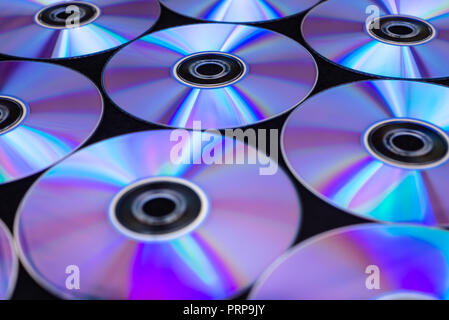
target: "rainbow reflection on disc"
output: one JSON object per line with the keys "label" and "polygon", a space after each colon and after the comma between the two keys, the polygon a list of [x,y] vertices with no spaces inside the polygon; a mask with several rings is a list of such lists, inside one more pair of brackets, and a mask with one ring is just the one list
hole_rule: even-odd
{"label": "rainbow reflection on disc", "polygon": [[[60,297],[78,299],[220,299],[233,297],[249,286],[269,264],[291,245],[297,233],[300,220],[300,206],[296,191],[285,173],[280,169],[273,175],[260,175],[260,165],[191,164],[187,163],[203,163],[197,152],[203,150],[205,155],[222,148],[222,158],[234,154],[237,158],[255,150],[239,142],[231,149],[232,139],[214,135],[183,132],[181,141],[177,131],[164,130],[130,134],[105,141],[83,149],[52,168],[35,183],[25,197],[18,211],[15,226],[15,233],[22,259],[28,271],[40,283]],[[68,266],[77,266],[81,280],[80,290],[68,290],[65,285],[67,276],[65,271]]]}
{"label": "rainbow reflection on disc", "polygon": [[265,273],[254,287],[250,297],[256,300],[420,300],[449,300],[449,231],[419,226],[366,224],[338,229],[315,237],[297,246],[279,258]]}
{"label": "rainbow reflection on disc", "polygon": [[404,222],[431,225],[449,225],[449,199],[446,194],[449,187],[448,141],[449,123],[449,89],[442,86],[418,82],[393,80],[378,80],[352,83],[328,90],[313,97],[305,103],[290,116],[283,131],[283,152],[289,165],[299,180],[320,197],[347,212],[369,219],[390,222]]}
{"label": "rainbow reflection on disc", "polygon": [[122,45],[136,38],[152,27],[160,15],[160,7],[157,0],[99,0],[77,1],[45,0],[0,0],[0,52],[9,55],[40,59],[49,59],[77,57],[102,52]]}
{"label": "rainbow reflection on disc", "polygon": [[194,127],[194,122],[201,122],[202,128],[226,128],[244,126],[265,120],[285,112],[300,103],[313,90],[317,77],[317,68],[311,55],[297,42],[275,32],[256,27],[230,24],[197,24],[168,29],[148,35],[134,42],[116,54],[107,65],[103,78],[105,90],[116,104],[125,111],[143,120],[173,127],[190,128]]}
{"label": "rainbow reflection on disc", "polygon": [[161,3],[171,9],[181,14],[199,19],[220,22],[256,22],[279,19],[299,13],[310,8],[319,2],[319,0],[266,0],[262,1],[258,0],[204,0],[200,1],[194,0],[161,0]]}
{"label": "rainbow reflection on disc", "polygon": [[446,62],[449,45],[449,17],[447,13],[449,9],[449,3],[445,0],[399,0],[395,1],[385,0],[342,0],[324,2],[309,12],[302,25],[302,31],[305,39],[311,47],[324,57],[339,65],[365,73],[389,77],[414,79],[448,77],[449,73],[449,67]]}
{"label": "rainbow reflection on disc", "polygon": [[5,300],[10,298],[14,289],[17,277],[18,269],[18,260],[14,248],[12,238],[7,228],[0,219],[0,300]]}
{"label": "rainbow reflection on disc", "polygon": [[20,179],[38,172],[54,164],[75,150],[89,138],[96,128],[102,115],[103,103],[100,92],[89,79],[78,73],[62,66],[38,62],[9,62],[0,62],[0,74],[2,78],[0,85],[0,184]]}

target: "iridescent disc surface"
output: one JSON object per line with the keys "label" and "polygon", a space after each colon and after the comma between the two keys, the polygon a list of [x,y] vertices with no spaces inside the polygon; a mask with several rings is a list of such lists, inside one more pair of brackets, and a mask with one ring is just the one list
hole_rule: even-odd
{"label": "iridescent disc surface", "polygon": [[[96,53],[117,47],[136,38],[152,27],[160,15],[160,6],[156,0],[98,0],[76,1],[46,0],[0,0],[0,52],[9,55],[31,58],[44,59],[77,57]],[[48,24],[42,24],[37,17],[39,13],[61,4],[75,5],[81,8],[79,16],[81,20],[77,27],[71,27],[75,21],[73,17],[75,11],[69,9],[69,13],[59,12],[59,16],[67,20],[68,27],[64,24],[56,27]],[[92,15],[92,19],[84,21],[82,12],[86,2],[88,7],[96,9],[97,15]]]}
{"label": "iridescent disc surface", "polygon": [[[93,83],[81,74],[61,66],[38,62],[0,62],[0,111],[0,183],[7,183],[36,173],[52,165],[66,156],[77,148],[89,138],[96,128],[101,118],[103,105],[101,94]],[[22,106],[22,115],[14,120],[8,118],[18,106]],[[5,108],[10,101],[14,101],[14,108]]]}
{"label": "iridescent disc surface", "polygon": [[319,2],[319,0],[227,0],[204,0],[200,1],[192,0],[161,0],[161,3],[173,10],[181,14],[199,19],[211,21],[236,22],[255,22],[279,19],[302,12],[310,8]]}
{"label": "iridescent disc surface", "polygon": [[[295,189],[284,172],[280,170],[274,175],[260,175],[260,165],[174,164],[170,155],[176,149],[185,163],[200,160],[198,150],[219,150],[229,138],[209,135],[210,142],[201,142],[201,136],[185,134],[183,140],[171,139],[172,130],[129,134],[93,145],[73,155],[51,169],[38,180],[25,197],[18,212],[15,232],[25,267],[42,285],[61,297],[79,299],[221,299],[233,297],[251,284],[270,263],[289,247],[295,238],[300,220],[300,207]],[[208,200],[208,214],[195,229],[166,239],[148,240],[131,237],[118,229],[108,214],[112,201],[121,190],[142,179],[160,177],[186,180],[203,190]],[[78,266],[81,281],[79,290],[66,290],[67,266]],[[241,156],[250,149],[239,142],[235,148],[223,149],[223,157],[231,155]]]}
{"label": "iridescent disc surface", "polygon": [[16,256],[11,236],[7,228],[1,220],[0,223],[0,300],[4,300],[9,299],[14,289],[18,271],[18,260]]}
{"label": "iridescent disc surface", "polygon": [[[311,55],[298,43],[282,35],[265,29],[248,26],[229,24],[198,24],[173,28],[154,33],[144,37],[124,48],[111,59],[104,73],[104,87],[108,94],[120,108],[141,119],[173,127],[192,128],[195,121],[200,121],[203,128],[225,128],[243,126],[266,120],[290,109],[302,101],[313,90],[317,77],[317,68]],[[208,87],[182,82],[176,75],[178,65],[205,53],[209,54],[209,62],[227,58],[226,63],[240,64],[241,76],[233,82],[222,86]],[[223,75],[231,76],[235,70],[230,67],[230,72]]]}
{"label": "iridescent disc surface", "polygon": [[369,152],[363,141],[368,129],[377,123],[387,120],[411,119],[436,127],[446,138],[449,130],[449,89],[442,86],[418,82],[393,80],[379,80],[353,83],[328,90],[311,98],[291,115],[283,131],[283,152],[290,167],[299,179],[313,192],[332,204],[350,213],[369,219],[391,222],[405,222],[429,225],[449,225],[449,200],[447,195],[449,176],[449,165],[447,160],[438,165],[429,167],[406,168],[380,159]]}
{"label": "iridescent disc surface", "polygon": [[[449,44],[449,3],[444,0],[431,0],[427,1],[415,0],[357,0],[341,0],[337,1],[326,1],[315,8],[307,15],[302,26],[302,30],[304,37],[311,47],[324,57],[342,66],[362,72],[383,76],[402,78],[436,78],[449,76],[449,66],[445,63]],[[418,27],[426,25],[432,30],[433,35],[419,42],[407,44],[403,43],[399,45],[374,37],[367,31],[367,23],[378,17],[396,16],[400,15],[418,23]],[[395,37],[402,37],[401,33],[413,35],[407,26],[408,30],[400,29],[401,22],[397,26]]]}
{"label": "iridescent disc surface", "polygon": [[449,299],[449,235],[448,231],[418,226],[406,226],[402,225],[390,226],[368,224],[339,229],[315,237],[297,246],[279,258],[265,273],[254,287],[250,297],[257,300],[367,300],[375,299],[394,300],[415,300],[430,299],[445,300]]}

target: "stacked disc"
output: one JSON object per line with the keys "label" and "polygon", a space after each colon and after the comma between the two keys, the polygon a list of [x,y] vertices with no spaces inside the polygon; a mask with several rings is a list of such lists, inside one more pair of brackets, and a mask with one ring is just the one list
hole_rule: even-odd
{"label": "stacked disc", "polygon": [[448,247],[449,235],[447,231],[417,226],[387,226],[370,224],[335,230],[313,238],[294,248],[277,260],[258,281],[251,294],[251,299],[266,300],[272,299],[299,300],[338,300],[342,299],[355,300],[377,299],[382,300],[448,300],[449,251]]}
{"label": "stacked disc", "polygon": [[[23,263],[31,275],[46,288],[62,298],[89,299],[221,299],[234,297],[250,286],[270,263],[290,246],[296,236],[300,220],[300,206],[296,192],[285,173],[281,169],[272,175],[261,175],[259,164],[225,165],[225,159],[239,158],[249,154],[265,157],[252,147],[218,135],[164,130],[129,134],[102,142],[86,148],[61,162],[44,174],[29,190],[18,211],[15,232]],[[67,285],[67,270],[72,277]],[[81,278],[81,286],[76,279],[78,274]],[[215,161],[210,162],[213,153]]]}
{"label": "stacked disc", "polygon": [[49,0],[44,1],[26,0],[0,0],[0,53],[16,56],[41,59],[77,57],[97,53],[120,46],[140,36],[154,25],[160,14],[160,8],[157,0],[105,0],[71,1]]}
{"label": "stacked disc", "polygon": [[446,193],[448,181],[449,136],[448,131],[449,116],[447,105],[449,89],[439,85],[416,82],[393,80],[378,80],[352,83],[327,90],[311,98],[290,116],[283,132],[283,152],[292,171],[313,193],[337,207],[364,218],[387,222],[402,222],[444,226],[449,225],[449,202]]}
{"label": "stacked disc", "polygon": [[444,0],[433,0],[424,2],[420,0],[399,0],[395,1],[383,0],[340,0],[324,2],[309,12],[302,25],[302,31],[305,39],[312,48],[327,59],[344,67],[365,73],[388,77],[418,79],[425,78],[437,78],[449,76],[449,66],[445,63],[447,52],[449,48],[449,17],[446,13],[449,9],[449,3]]}
{"label": "stacked disc", "polygon": [[101,94],[94,84],[84,76],[67,68],[47,63],[33,62],[7,62],[0,62],[0,154],[0,183],[6,183],[20,179],[38,172],[54,164],[72,152],[83,144],[95,130],[101,118],[103,105]]}
{"label": "stacked disc", "polygon": [[275,32],[256,27],[230,24],[198,24],[178,27],[156,32],[141,38],[117,53],[109,62],[104,72],[103,81],[106,92],[119,107],[131,114],[143,120],[173,127],[193,128],[196,122],[200,123],[203,129],[213,129],[245,126],[266,120],[285,112],[298,105],[313,90],[317,77],[317,68],[311,55],[299,44],[293,40]]}

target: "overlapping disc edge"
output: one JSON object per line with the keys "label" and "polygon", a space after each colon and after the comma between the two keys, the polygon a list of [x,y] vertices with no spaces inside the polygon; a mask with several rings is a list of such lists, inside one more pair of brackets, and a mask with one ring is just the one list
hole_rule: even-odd
{"label": "overlapping disc edge", "polygon": [[[0,273],[0,285],[2,285],[2,292],[0,292],[0,300],[5,300],[10,299],[14,291],[18,275],[19,265],[18,258],[16,254],[14,242],[9,230],[5,224],[0,220],[0,272],[6,271],[4,273]],[[6,248],[6,252],[2,250]],[[3,278],[4,275],[7,278]]]}
{"label": "overlapping disc edge", "polygon": [[162,4],[172,10],[182,15],[202,20],[216,22],[243,23],[247,22],[254,23],[259,23],[283,19],[303,12],[311,8],[319,2],[319,0],[270,0],[266,1],[250,0],[205,0],[201,1],[191,0],[161,0]]}
{"label": "overlapping disc edge", "polygon": [[[47,279],[36,269],[35,264],[27,257],[26,250],[21,240],[22,234],[20,230],[20,222],[24,207],[31,197],[36,188],[39,188],[41,181],[45,181],[46,177],[51,180],[55,178],[54,173],[59,167],[64,166],[65,162],[70,161],[79,154],[89,152],[99,146],[109,143],[122,142],[126,139],[135,136],[154,135],[158,133],[169,132],[173,130],[160,130],[156,131],[147,131],[129,134],[117,137],[97,143],[78,152],[46,172],[30,189],[22,201],[17,213],[14,228],[14,232],[21,261],[27,271],[40,285],[56,295],[63,298],[74,299],[87,299],[85,298],[104,299],[94,295],[84,295],[78,296],[74,293],[59,289],[51,280]],[[293,243],[301,225],[301,219],[302,211],[301,202],[293,185],[284,171],[280,167],[280,172],[277,173],[278,177],[277,180],[281,180],[286,183],[285,187],[290,190],[288,193],[295,196],[290,199],[297,204],[296,208],[293,208],[292,212],[295,211],[296,215],[297,224],[295,224],[293,233],[289,237],[289,245],[287,245],[281,250],[281,253],[287,249]],[[230,299],[236,297],[251,285],[257,279],[257,275],[252,281],[245,280],[245,285],[238,288],[232,295],[215,298],[216,299]],[[32,214],[43,214],[43,212],[36,212]],[[250,145],[244,144],[248,148],[252,148]],[[263,267],[259,272],[261,273],[264,269]],[[194,297],[188,297],[191,299],[197,299]],[[69,180],[71,175],[69,171]],[[154,298],[158,300],[163,298]],[[278,256],[271,257],[274,259]],[[118,298],[113,296],[112,299]],[[71,164],[76,166],[76,163]],[[286,239],[286,236],[281,237]],[[246,269],[245,273],[249,272]],[[293,218],[292,214],[290,218]]]}

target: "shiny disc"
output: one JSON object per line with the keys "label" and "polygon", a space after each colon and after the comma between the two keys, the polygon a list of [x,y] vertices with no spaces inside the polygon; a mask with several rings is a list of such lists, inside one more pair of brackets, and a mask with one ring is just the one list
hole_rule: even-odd
{"label": "shiny disc", "polygon": [[311,47],[324,57],[342,66],[362,72],[376,75],[399,78],[436,78],[449,76],[449,66],[445,63],[449,44],[449,3],[444,0],[399,0],[395,1],[385,0],[342,0],[325,2],[313,9],[307,16],[303,23],[302,30],[304,37]]}
{"label": "shiny disc", "polygon": [[449,240],[449,232],[442,230],[417,226],[387,226],[370,224],[335,230],[313,238],[294,248],[279,258],[260,279],[252,291],[251,298],[257,300],[369,300],[373,299],[388,300],[449,300],[449,249],[447,244]]}
{"label": "shiny disc", "polygon": [[199,19],[211,21],[236,22],[255,22],[279,19],[299,13],[310,8],[319,2],[319,0],[270,0],[266,1],[256,0],[204,0],[200,1],[194,0],[161,0],[162,4],[175,11],[181,14]]}
{"label": "shiny disc", "polygon": [[6,226],[0,220],[0,300],[8,299],[11,295],[14,289],[18,271],[18,261],[15,252],[11,236]]}
{"label": "shiny disc", "polygon": [[[193,161],[198,164],[197,150],[216,150],[232,140],[216,135],[199,136],[185,131],[183,139],[179,141],[171,130],[129,134],[90,146],[66,159],[51,169],[38,180],[25,197],[19,209],[15,227],[15,232],[25,267],[39,283],[61,297],[80,299],[221,299],[233,297],[249,286],[271,262],[292,244],[298,230],[300,211],[297,194],[287,175],[279,169],[275,175],[259,175],[260,165],[186,164]],[[171,214],[155,228],[148,230],[149,226],[156,226],[151,221],[138,232],[129,230],[140,228],[141,223],[129,224],[118,214],[135,215],[134,203],[122,212],[118,209],[127,203],[124,199],[135,186],[142,186],[151,182],[166,183],[160,192],[165,194],[165,200],[173,195],[174,186],[166,187],[170,183],[181,183],[195,191],[189,198],[183,198],[187,202],[199,194],[201,212],[200,219],[173,232],[166,232],[167,218],[178,219]],[[68,290],[66,284],[68,267],[79,271],[80,283],[78,290]],[[234,148],[223,148],[223,157],[233,154],[237,157],[254,149],[239,142]],[[151,184],[146,193],[136,192],[137,199],[151,195],[156,186]],[[178,149],[183,164],[176,164],[171,155]],[[151,218],[158,218],[158,214],[152,214]]]}
{"label": "shiny disc", "polygon": [[0,62],[0,74],[3,78],[0,82],[0,183],[7,183],[36,173],[52,165],[73,151],[86,141],[94,131],[99,123],[102,113],[102,96],[94,84],[81,74],[61,66],[38,62]]}
{"label": "shiny disc", "polygon": [[[301,182],[321,198],[346,211],[368,219],[392,222],[405,222],[432,225],[449,225],[449,201],[447,194],[449,177],[448,148],[449,114],[447,104],[449,97],[449,89],[442,86],[418,82],[391,80],[380,80],[353,83],[328,90],[311,98],[291,115],[283,131],[283,152],[289,165]],[[393,149],[399,146],[399,151]]]}
{"label": "shiny disc", "polygon": [[229,24],[197,24],[168,29],[148,35],[134,42],[116,54],[107,65],[104,75],[104,88],[118,106],[129,113],[143,120],[173,127],[192,128],[195,121],[201,122],[202,128],[224,128],[244,126],[268,119],[286,111],[300,103],[312,90],[317,78],[317,68],[311,55],[298,43],[282,35],[265,29],[248,26]]}
{"label": "shiny disc", "polygon": [[0,0],[0,52],[9,55],[31,58],[44,59],[77,57],[96,53],[117,47],[136,38],[152,27],[160,15],[160,8],[157,0],[99,0],[77,1],[45,0]]}

